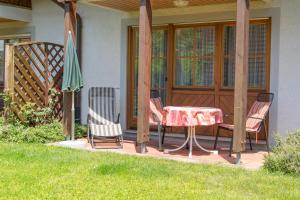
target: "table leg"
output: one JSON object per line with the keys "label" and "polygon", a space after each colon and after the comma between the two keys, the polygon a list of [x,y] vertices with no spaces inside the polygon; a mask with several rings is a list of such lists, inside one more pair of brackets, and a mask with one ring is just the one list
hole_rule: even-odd
{"label": "table leg", "polygon": [[193,140],[192,142],[193,138],[193,131],[192,133],[193,129],[192,127],[188,127],[188,131],[190,136],[189,149],[189,158],[192,158],[192,146]]}
{"label": "table leg", "polygon": [[[189,140],[190,140],[191,144],[192,142],[192,138],[191,131],[188,131],[188,135],[184,143],[179,147],[175,149],[164,149],[164,153],[167,153],[177,151],[185,147]],[[190,130],[189,128],[188,130]]]}
{"label": "table leg", "polygon": [[161,134],[162,125],[159,123],[158,126],[158,137],[159,147],[159,151],[162,151],[162,147]]}
{"label": "table leg", "polygon": [[195,129],[195,127],[192,127],[192,137],[193,137],[196,144],[200,149],[206,152],[211,153],[215,155],[218,155],[218,151],[216,150],[211,151],[204,148],[199,144],[196,138]]}
{"label": "table leg", "polygon": [[210,153],[217,155],[218,155],[218,151],[215,150],[211,151],[204,148],[199,144],[196,138],[195,130],[195,126],[191,126],[193,127],[188,127],[188,134],[186,139],[184,143],[179,147],[175,149],[166,149],[165,148],[164,153],[167,153],[177,151],[185,147],[188,142],[189,142],[189,158],[192,158],[192,152],[193,138],[195,142],[195,143],[198,147],[199,148],[204,151]]}

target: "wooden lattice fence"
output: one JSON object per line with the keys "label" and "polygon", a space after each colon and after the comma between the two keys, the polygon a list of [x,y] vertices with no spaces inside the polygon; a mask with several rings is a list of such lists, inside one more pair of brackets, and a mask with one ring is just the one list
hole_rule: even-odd
{"label": "wooden lattice fence", "polygon": [[[19,108],[27,102],[31,102],[41,107],[48,105],[49,95],[49,91],[54,88],[60,91],[62,82],[62,78],[64,61],[64,47],[58,44],[43,42],[31,42],[29,43],[23,43],[6,47],[5,82],[6,80],[5,88],[13,94],[13,100]],[[59,95],[59,100],[55,108],[55,113],[58,119],[62,119],[62,95]]]}

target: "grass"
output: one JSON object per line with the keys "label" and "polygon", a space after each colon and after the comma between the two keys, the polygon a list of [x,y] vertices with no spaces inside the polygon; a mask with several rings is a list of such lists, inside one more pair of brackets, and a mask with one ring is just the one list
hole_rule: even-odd
{"label": "grass", "polygon": [[0,199],[252,199],[300,199],[300,178],[278,174],[269,174],[265,171],[247,171],[242,169],[208,165],[198,165],[158,159],[122,155],[110,153],[95,153],[40,145],[14,144],[6,144],[0,143]]}

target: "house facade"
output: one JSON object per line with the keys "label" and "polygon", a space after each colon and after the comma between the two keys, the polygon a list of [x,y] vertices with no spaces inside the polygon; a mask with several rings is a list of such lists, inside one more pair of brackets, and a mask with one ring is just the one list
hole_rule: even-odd
{"label": "house facade", "polygon": [[[235,33],[236,2],[230,1],[191,1],[186,7],[179,7],[172,4],[160,5],[158,9],[153,5],[153,37],[151,91],[158,91],[165,104],[172,105],[207,106],[219,107],[226,113],[233,113]],[[269,134],[278,133],[283,135],[300,127],[300,84],[298,80],[300,57],[300,41],[299,37],[300,29],[298,19],[300,15],[300,0],[259,0],[251,2],[250,19],[249,46],[248,108],[259,92],[271,92],[276,95],[269,115]],[[77,11],[81,19],[81,61],[84,84],[81,97],[81,122],[85,123],[88,110],[88,89],[93,86],[107,86],[119,88],[118,101],[123,129],[130,130],[136,128],[137,102],[138,37],[139,14],[136,9],[137,1],[94,1],[82,0],[77,2]],[[64,40],[64,10],[52,0],[32,0],[30,5],[16,5],[8,4],[4,1],[0,5],[0,88],[4,77],[4,44],[26,41],[45,41],[62,44]],[[215,132],[214,128],[200,128],[196,131],[203,136],[212,136]],[[172,132],[182,132],[177,129],[172,129]]]}

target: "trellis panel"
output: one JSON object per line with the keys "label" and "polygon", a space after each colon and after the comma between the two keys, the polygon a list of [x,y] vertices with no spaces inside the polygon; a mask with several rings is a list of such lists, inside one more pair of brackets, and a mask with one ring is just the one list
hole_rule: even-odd
{"label": "trellis panel", "polygon": [[[13,90],[13,99],[19,108],[27,102],[32,102],[41,107],[49,105],[49,92],[53,87],[59,91],[61,90],[64,60],[64,47],[58,44],[42,42],[31,42],[29,43],[23,43],[15,45],[11,48],[12,54],[10,65],[6,67],[11,73],[7,75],[6,79],[10,79],[14,80],[7,89]],[[59,95],[59,100],[55,108],[55,114],[58,119],[62,120],[62,95]]]}

